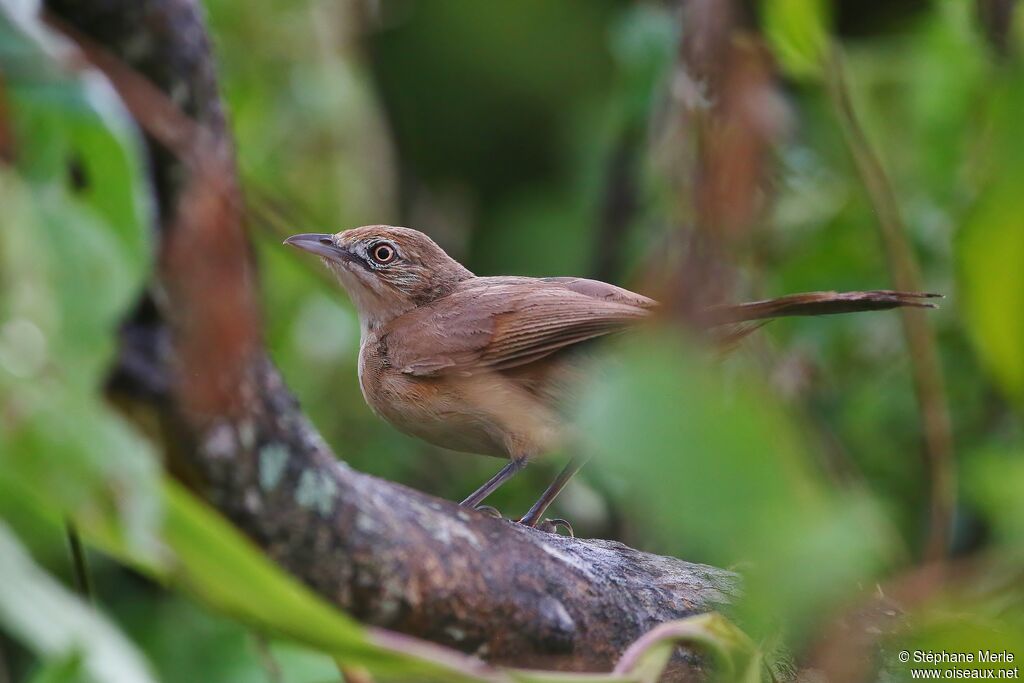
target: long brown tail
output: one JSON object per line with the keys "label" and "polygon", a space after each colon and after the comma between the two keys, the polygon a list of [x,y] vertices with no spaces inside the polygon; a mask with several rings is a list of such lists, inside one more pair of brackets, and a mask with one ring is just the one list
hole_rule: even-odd
{"label": "long brown tail", "polygon": [[942,298],[939,293],[903,292],[885,290],[838,292],[816,292],[796,294],[755,302],[717,306],[707,310],[705,319],[713,326],[790,316],[803,316],[826,315],[897,308],[902,307],[935,308],[936,304],[926,299]]}

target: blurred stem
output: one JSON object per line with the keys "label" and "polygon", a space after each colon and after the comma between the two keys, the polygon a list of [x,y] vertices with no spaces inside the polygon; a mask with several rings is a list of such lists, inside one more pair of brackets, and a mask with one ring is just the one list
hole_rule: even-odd
{"label": "blurred stem", "polygon": [[975,0],[976,14],[991,48],[999,59],[1005,59],[1010,55],[1011,47],[1010,37],[1014,20],[1014,11],[1018,0]]}
{"label": "blurred stem", "polygon": [[355,667],[343,665],[340,661],[336,661],[341,674],[343,683],[375,683],[372,675],[364,667]]}
{"label": "blurred stem", "polygon": [[[922,310],[902,308],[901,315],[904,337],[909,348],[915,392],[920,409],[924,439],[925,464],[930,480],[929,528],[924,551],[925,560],[939,560],[946,555],[955,502],[955,470],[952,432],[942,370],[934,334]],[[920,292],[923,288],[919,267],[909,243],[892,186],[879,157],[865,134],[853,107],[840,48],[833,45],[826,59],[825,72],[827,91],[841,125],[845,142],[853,158],[858,175],[876,215],[891,278],[895,289]]]}
{"label": "blurred stem", "polygon": [[7,662],[4,645],[4,640],[2,634],[0,634],[0,683],[10,683],[12,679],[10,673]]}
{"label": "blurred stem", "polygon": [[284,680],[282,671],[270,648],[269,641],[263,634],[253,632],[253,638],[256,651],[261,664],[267,675],[267,680],[271,683],[283,683]]}
{"label": "blurred stem", "polygon": [[591,269],[592,276],[597,280],[613,281],[619,270],[629,227],[635,216],[639,204],[636,168],[643,138],[641,131],[631,124],[626,124],[618,134],[606,164],[599,223]]}
{"label": "blurred stem", "polygon": [[73,573],[77,592],[87,601],[91,603],[94,601],[94,594],[90,579],[87,561],[82,543],[76,527],[68,521],[65,525],[67,539],[72,562]]}

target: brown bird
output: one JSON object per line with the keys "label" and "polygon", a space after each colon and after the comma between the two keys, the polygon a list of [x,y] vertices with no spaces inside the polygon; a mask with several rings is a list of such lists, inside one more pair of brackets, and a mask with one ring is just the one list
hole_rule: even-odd
{"label": "brown bird", "polygon": [[[558,447],[568,431],[560,409],[580,367],[575,351],[589,341],[630,327],[651,315],[657,301],[604,282],[572,277],[478,277],[448,255],[425,234],[408,228],[372,225],[332,234],[308,233],[291,236],[283,243],[320,256],[348,293],[358,311],[361,327],[359,377],[362,394],[373,412],[404,432],[444,448],[507,458],[509,463],[461,503],[474,508],[533,458]],[[708,308],[708,325],[724,325],[784,316],[831,314],[908,306],[927,307],[933,294],[874,291],[809,293],[744,304]],[[519,522],[534,527],[554,498],[585,461],[576,455]]]}

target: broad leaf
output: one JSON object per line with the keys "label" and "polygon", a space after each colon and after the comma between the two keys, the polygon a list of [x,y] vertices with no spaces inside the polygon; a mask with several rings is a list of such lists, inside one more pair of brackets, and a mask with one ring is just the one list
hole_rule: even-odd
{"label": "broad leaf", "polygon": [[15,141],[16,169],[0,168],[0,363],[0,402],[5,408],[5,424],[0,433],[0,476],[31,488],[52,507],[65,515],[94,517],[121,528],[133,544],[154,548],[151,531],[156,521],[158,469],[151,448],[107,404],[100,391],[115,351],[117,323],[137,296],[149,266],[148,213],[137,135],[115,92],[99,74],[70,59],[69,47],[40,23],[35,2],[0,2],[0,65]]}
{"label": "broad leaf", "polygon": [[49,670],[43,680],[58,681],[73,680],[74,664],[69,659],[77,658],[83,669],[95,683],[149,683],[155,681],[146,662],[132,644],[107,619],[62,586],[36,565],[4,524],[0,523],[0,602],[0,623],[29,649],[37,653],[41,658],[58,660],[56,668]]}

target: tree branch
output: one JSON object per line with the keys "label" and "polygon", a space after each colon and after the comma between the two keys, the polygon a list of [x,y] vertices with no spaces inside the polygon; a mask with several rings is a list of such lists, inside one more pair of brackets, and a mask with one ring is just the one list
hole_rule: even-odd
{"label": "tree branch", "polygon": [[[631,642],[660,623],[726,605],[737,590],[733,573],[640,552],[615,542],[567,538],[517,526],[357,472],[337,460],[303,414],[263,350],[255,273],[207,38],[198,7],[191,0],[51,0],[49,8],[59,21],[70,26],[92,61],[106,71],[148,136],[154,188],[160,207],[159,283],[123,328],[121,358],[111,386],[154,407],[170,430],[172,466],[279,564],[326,598],[365,622],[447,645],[498,664],[571,670],[608,670]],[[700,657],[683,650],[669,671],[671,679],[690,679],[704,672]],[[187,150],[175,149],[184,137]]]}

